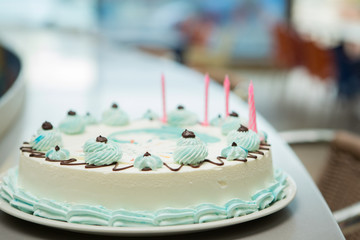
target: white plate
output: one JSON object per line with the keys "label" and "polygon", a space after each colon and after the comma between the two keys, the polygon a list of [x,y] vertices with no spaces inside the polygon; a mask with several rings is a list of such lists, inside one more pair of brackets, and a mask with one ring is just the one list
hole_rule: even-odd
{"label": "white plate", "polygon": [[289,185],[285,188],[286,198],[283,199],[276,202],[267,208],[251,214],[239,217],[228,219],[205,223],[184,225],[170,226],[146,227],[121,227],[99,226],[86,225],[57,221],[35,216],[21,211],[11,206],[9,203],[2,199],[0,199],[0,209],[8,214],[21,219],[31,222],[51,227],[77,232],[92,234],[127,236],[135,236],[166,235],[182,233],[187,233],[207,230],[229,226],[249,221],[263,217],[276,212],[287,206],[295,197],[297,187],[293,179],[289,175],[287,179]]}

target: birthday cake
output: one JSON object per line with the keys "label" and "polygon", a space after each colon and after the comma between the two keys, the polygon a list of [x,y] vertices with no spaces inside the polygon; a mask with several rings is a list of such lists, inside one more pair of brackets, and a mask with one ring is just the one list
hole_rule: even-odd
{"label": "birthday cake", "polygon": [[196,114],[180,106],[168,114],[166,123],[160,120],[157,114],[149,110],[141,119],[133,120],[115,104],[104,112],[100,122],[90,114],[82,116],[71,110],[56,129],[50,122],[44,122],[31,139],[23,144],[18,167],[10,170],[3,179],[0,191],[0,196],[12,206],[27,213],[44,218],[83,224],[113,226],[160,226],[202,223],[241,216],[262,210],[277,201],[285,197],[286,177],[281,171],[274,171],[272,163],[271,147],[264,132],[250,130],[246,121],[233,112],[226,119],[219,116],[210,121],[210,126],[200,124]]}

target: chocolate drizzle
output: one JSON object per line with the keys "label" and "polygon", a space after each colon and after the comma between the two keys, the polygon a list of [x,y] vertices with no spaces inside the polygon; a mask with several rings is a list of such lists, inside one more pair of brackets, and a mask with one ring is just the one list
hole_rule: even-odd
{"label": "chocolate drizzle", "polygon": [[24,146],[20,147],[20,150],[23,152],[31,153],[28,155],[31,157],[41,158],[45,158],[45,153],[43,152],[36,151],[30,146]]}
{"label": "chocolate drizzle", "polygon": [[82,163],[75,162],[78,160],[74,158],[71,158],[67,160],[53,160],[47,157],[48,158],[45,158],[46,161],[53,162],[59,162],[61,166],[62,165],[68,165],[66,166],[73,165],[84,165],[87,163],[81,162]]}
{"label": "chocolate drizzle", "polygon": [[249,153],[259,154],[260,155],[264,155],[264,152],[260,151],[256,150],[258,151],[249,151]]}
{"label": "chocolate drizzle", "polygon": [[86,163],[85,168],[99,168],[103,167],[112,166],[117,164],[118,163],[114,162],[113,163],[105,165],[99,165],[87,164]]}
{"label": "chocolate drizzle", "polygon": [[21,149],[20,150],[23,152],[27,152],[32,153],[35,151],[31,148],[33,147],[28,146],[30,147],[23,146],[19,148]]}
{"label": "chocolate drizzle", "polygon": [[262,147],[259,147],[260,150],[267,150],[267,151],[271,149],[263,147]]}
{"label": "chocolate drizzle", "polygon": [[149,171],[153,170],[149,167],[146,167],[141,170],[142,171]]}
{"label": "chocolate drizzle", "polygon": [[135,165],[130,165],[120,168],[118,168],[119,163],[116,163],[116,164],[112,170],[113,171],[119,171],[131,168]]}
{"label": "chocolate drizzle", "polygon": [[208,159],[206,159],[202,162],[200,164],[194,165],[188,165],[191,166],[193,168],[198,168],[203,164],[206,162],[213,164],[217,166],[221,166],[225,164],[224,163],[221,159],[218,158],[219,162],[220,161],[219,163],[212,161]]}
{"label": "chocolate drizzle", "polygon": [[194,132],[190,131],[189,132],[186,128],[185,130],[182,134],[182,137],[185,138],[195,138],[195,136]]}
{"label": "chocolate drizzle", "polygon": [[174,168],[170,167],[167,163],[163,163],[165,167],[166,166],[169,170],[174,171],[175,171],[175,172],[180,170],[184,165],[180,165],[178,168]]}
{"label": "chocolate drizzle", "polygon": [[78,160],[74,158],[72,158],[68,160],[64,160],[60,162],[60,165],[70,166],[81,165],[86,165],[86,163],[84,162],[75,162]]}
{"label": "chocolate drizzle", "polygon": [[[236,161],[247,162],[247,159],[233,159],[233,161]],[[216,158],[219,160],[223,159],[227,159],[225,157],[219,156]]]}
{"label": "chocolate drizzle", "polygon": [[49,130],[53,129],[53,126],[50,122],[46,121],[42,124],[42,129],[45,130]]}
{"label": "chocolate drizzle", "polygon": [[29,156],[32,157],[41,158],[45,158],[45,153],[41,152],[32,152],[32,154],[31,152]]}

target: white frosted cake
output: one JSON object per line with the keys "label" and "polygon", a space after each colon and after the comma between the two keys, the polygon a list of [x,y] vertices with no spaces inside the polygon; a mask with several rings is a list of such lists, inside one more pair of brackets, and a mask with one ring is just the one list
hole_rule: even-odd
{"label": "white frosted cake", "polygon": [[9,171],[1,186],[0,195],[14,207],[37,216],[74,223],[115,226],[158,226],[201,223],[246,215],[264,209],[274,202],[285,197],[286,177],[279,171],[274,173],[271,155],[271,147],[264,132],[256,133],[246,127],[246,122],[233,113],[225,119],[219,117],[214,119],[209,127],[199,124],[196,115],[180,106],[168,115],[168,122],[163,124],[153,112],[148,111],[142,119],[130,121],[127,115],[115,104],[104,113],[100,124],[91,115],[81,116],[70,110],[67,116],[56,129],[48,122],[44,122],[33,138],[22,146],[19,167]]}

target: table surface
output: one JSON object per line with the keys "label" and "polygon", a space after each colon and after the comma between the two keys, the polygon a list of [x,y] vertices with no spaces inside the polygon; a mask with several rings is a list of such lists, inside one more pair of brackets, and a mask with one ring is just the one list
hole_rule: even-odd
{"label": "table surface", "polygon": [[[164,73],[166,77],[167,99],[167,109],[172,109],[181,104],[202,115],[204,103],[203,84],[204,75],[168,60],[156,58],[102,39],[73,33],[62,33],[50,31],[9,31],[2,31],[0,42],[14,49],[19,55],[23,62],[21,77],[26,82],[27,88],[24,107],[13,126],[0,140],[0,150],[2,157],[0,168],[1,172],[18,163],[18,148],[23,140],[28,139],[44,120],[57,124],[70,108],[84,114],[87,110],[98,116],[106,108],[115,101],[134,118],[138,118],[149,108],[161,113],[160,74]],[[187,235],[171,237],[175,239],[191,238],[202,239],[344,239],[342,234],[318,189],[298,158],[268,122],[258,114],[258,128],[266,131],[273,148],[273,159],[275,167],[285,170],[297,183],[298,191],[294,201],[287,207],[279,212],[263,218],[249,222],[219,229]],[[21,220],[0,212],[0,227],[1,237],[5,239],[98,239],[98,236],[75,233],[50,228]],[[224,111],[224,96],[222,86],[211,81],[209,95],[209,116],[213,117]],[[247,105],[234,95],[230,95],[230,109],[236,111],[243,116],[247,117]]]}

